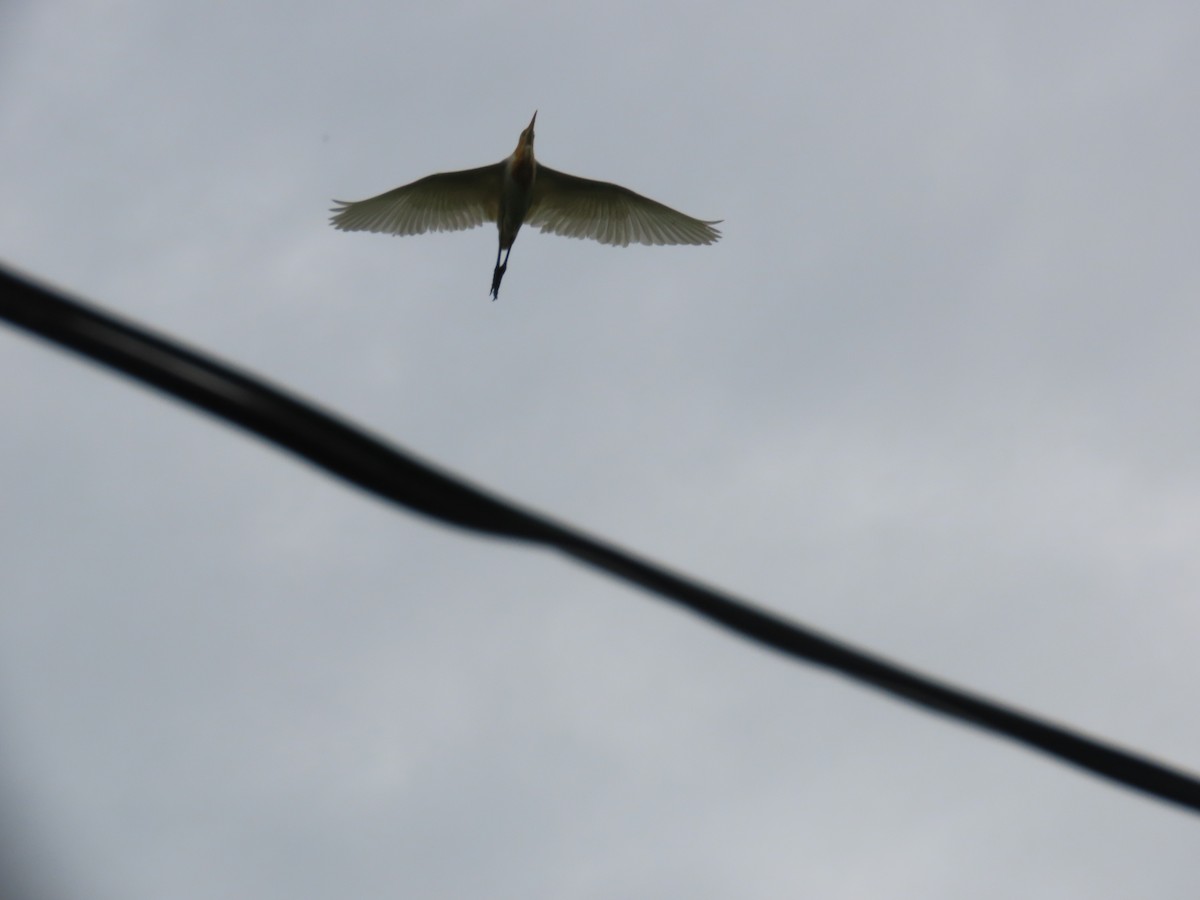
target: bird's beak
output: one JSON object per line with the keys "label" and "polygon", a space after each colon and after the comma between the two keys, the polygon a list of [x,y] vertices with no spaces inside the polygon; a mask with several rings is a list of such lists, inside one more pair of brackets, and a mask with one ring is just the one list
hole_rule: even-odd
{"label": "bird's beak", "polygon": [[534,140],[534,125],[536,120],[537,112],[535,111],[534,115],[526,129],[521,132],[516,150],[514,151],[514,155],[519,157],[527,153],[532,153],[532,147]]}
{"label": "bird's beak", "polygon": [[534,115],[526,129],[521,133],[518,146],[518,152],[523,148],[531,147],[534,141],[534,125],[536,120],[537,112],[535,111]]}

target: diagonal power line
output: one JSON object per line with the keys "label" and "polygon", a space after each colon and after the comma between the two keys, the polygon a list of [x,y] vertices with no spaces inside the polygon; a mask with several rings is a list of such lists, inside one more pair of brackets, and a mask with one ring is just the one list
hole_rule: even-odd
{"label": "diagonal power line", "polygon": [[1200,813],[1200,781],[1195,776],[906,669],[791,622],[492,495],[388,445],[355,426],[300,399],[200,353],[0,268],[0,318],[109,366],[271,441],[352,484],[437,520],[479,532],[543,544],[675,602],[739,634],[792,657],[818,664],[925,708],[1019,742],[1118,783]]}

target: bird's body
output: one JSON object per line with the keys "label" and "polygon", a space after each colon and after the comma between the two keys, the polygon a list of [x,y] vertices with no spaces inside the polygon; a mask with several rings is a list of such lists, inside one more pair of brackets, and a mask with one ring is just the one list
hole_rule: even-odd
{"label": "bird's body", "polygon": [[538,164],[533,151],[535,114],[512,155],[500,163],[479,168],[431,175],[372,198],[355,202],[338,201],[330,223],[339,230],[379,232],[403,235],[470,229],[491,220],[499,230],[499,246],[491,293],[495,300],[516,235],[525,222],[543,231],[623,246],[633,243],[652,244],[711,244],[721,237],[715,222],[695,219],[617,185],[568,175]]}

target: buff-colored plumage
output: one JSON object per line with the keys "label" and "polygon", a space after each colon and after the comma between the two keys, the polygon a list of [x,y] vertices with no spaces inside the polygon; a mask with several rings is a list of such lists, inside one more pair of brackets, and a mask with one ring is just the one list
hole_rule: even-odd
{"label": "buff-colored plumage", "polygon": [[519,228],[526,223],[545,232],[621,246],[637,243],[650,245],[711,244],[721,238],[715,222],[693,218],[617,185],[569,175],[536,163],[533,150],[535,114],[512,155],[501,163],[479,168],[431,175],[377,196],[357,202],[338,202],[330,223],[340,230],[412,235],[435,231],[466,230],[491,221],[497,224],[500,242],[491,293],[495,299]]}

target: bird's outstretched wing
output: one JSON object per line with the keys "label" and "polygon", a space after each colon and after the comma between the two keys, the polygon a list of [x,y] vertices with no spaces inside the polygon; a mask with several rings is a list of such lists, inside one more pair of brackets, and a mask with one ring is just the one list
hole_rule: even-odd
{"label": "bird's outstretched wing", "polygon": [[466,230],[497,219],[504,165],[497,164],[478,168],[430,175],[372,198],[353,202],[337,201],[330,222],[335,228],[346,231],[363,231],[401,235],[414,235],[428,232]]}
{"label": "bird's outstretched wing", "polygon": [[721,220],[705,221],[688,216],[618,185],[573,176],[539,165],[537,169],[527,223],[543,231],[569,237],[594,239],[602,243],[623,246],[635,243],[652,245],[711,244],[720,239],[720,232],[712,226]]}

